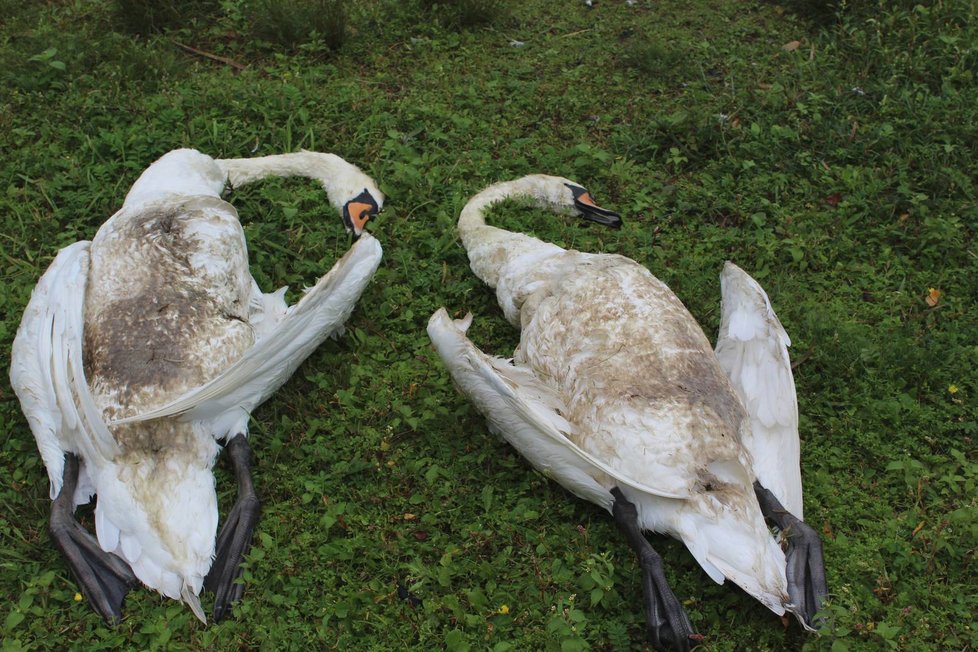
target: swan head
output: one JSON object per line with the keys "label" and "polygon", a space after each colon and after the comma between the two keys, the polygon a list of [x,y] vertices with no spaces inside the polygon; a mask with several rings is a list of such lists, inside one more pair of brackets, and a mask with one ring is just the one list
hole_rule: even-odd
{"label": "swan head", "polygon": [[602,207],[597,204],[588,190],[572,181],[564,180],[564,185],[569,192],[568,205],[572,206],[581,216],[590,221],[614,228],[621,228],[622,220],[618,213]]}
{"label": "swan head", "polygon": [[342,210],[342,217],[345,228],[352,233],[355,241],[363,233],[366,223],[380,212],[383,206],[384,196],[372,182],[363,187],[343,203]]}
{"label": "swan head", "polygon": [[498,201],[506,197],[524,195],[535,199],[542,204],[551,206],[559,211],[575,213],[590,221],[614,228],[621,228],[622,220],[618,213],[598,205],[589,191],[578,183],[563,177],[544,174],[532,174],[512,181],[497,183],[472,198],[469,203],[480,208],[486,204]]}
{"label": "swan head", "polygon": [[471,198],[462,209],[457,226],[460,235],[468,251],[473,238],[478,239],[477,233],[486,225],[484,212],[491,206],[508,198],[523,197],[532,200],[538,205],[563,214],[577,214],[588,220],[613,228],[621,228],[622,218],[615,212],[598,205],[589,191],[578,183],[563,177],[544,174],[531,174],[519,178],[490,185]]}

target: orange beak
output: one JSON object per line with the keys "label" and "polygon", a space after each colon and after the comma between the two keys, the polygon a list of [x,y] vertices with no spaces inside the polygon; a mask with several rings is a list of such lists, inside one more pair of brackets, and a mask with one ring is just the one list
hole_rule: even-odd
{"label": "orange beak", "polygon": [[362,202],[353,201],[348,204],[348,208],[350,219],[355,235],[359,236],[363,231],[365,225],[370,218],[373,207],[369,204]]}
{"label": "orange beak", "polygon": [[582,188],[575,186],[570,186],[574,194],[574,202],[575,206],[581,213],[585,219],[607,226],[614,228],[620,228],[622,224],[620,216],[615,212],[597,205],[590,193]]}
{"label": "orange beak", "polygon": [[600,209],[601,207],[598,206],[591,196],[589,192],[585,192],[577,197],[577,201],[585,205]]}

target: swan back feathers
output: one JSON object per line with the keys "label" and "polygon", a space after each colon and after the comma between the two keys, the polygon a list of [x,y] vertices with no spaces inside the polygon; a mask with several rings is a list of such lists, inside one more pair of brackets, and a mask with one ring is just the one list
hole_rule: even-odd
{"label": "swan back feathers", "polygon": [[232,206],[214,197],[193,197],[174,203],[153,202],[122,210],[105,223],[93,241],[90,280],[85,297],[85,356],[87,377],[107,417],[113,419],[155,407],[214,376],[252,344],[254,336],[247,322],[251,285],[244,235]]}
{"label": "swan back feathers", "polygon": [[732,459],[749,466],[739,442],[746,415],[723,372],[713,363],[711,346],[687,310],[669,289],[640,265],[623,257],[578,254],[578,265],[537,292],[523,307],[523,336],[513,359],[532,366],[538,374],[551,380],[566,402],[570,422],[590,425],[579,430],[577,444],[606,460],[613,459],[625,475],[636,477],[671,494],[692,494],[705,484],[721,484],[705,466],[715,460]]}

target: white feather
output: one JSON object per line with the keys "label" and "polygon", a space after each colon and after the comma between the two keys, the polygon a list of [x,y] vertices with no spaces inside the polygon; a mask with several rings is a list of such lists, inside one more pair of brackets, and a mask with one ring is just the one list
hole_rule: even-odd
{"label": "white feather", "polygon": [[114,551],[120,546],[120,529],[106,517],[106,511],[102,503],[97,503],[95,509],[95,520],[97,536],[99,543],[103,550],[110,551]]}
{"label": "white feather", "polygon": [[[135,568],[139,563],[142,556],[142,548],[139,543],[137,536],[133,534],[127,534],[119,538],[119,546],[120,556],[126,560]],[[147,561],[143,565],[143,569],[153,569],[151,570],[142,570],[141,575],[138,571],[137,574],[148,586],[154,586],[158,585],[157,570],[159,567],[155,562]],[[115,548],[104,548],[110,551],[115,551]]]}
{"label": "white feather", "polygon": [[185,603],[189,606],[194,614],[202,623],[207,624],[206,616],[201,606],[198,595],[200,587],[195,588],[185,584],[181,589],[180,596]]}
{"label": "white feather", "polygon": [[727,262],[721,276],[722,302],[720,329],[716,347],[717,358],[743,401],[751,420],[751,427],[743,442],[752,457],[756,477],[796,517],[803,520],[802,486],[800,468],[800,446],[796,392],[787,348],[790,344],[790,339],[774,312],[767,295],[757,282],[733,263]]}
{"label": "white feather", "polygon": [[[184,585],[183,579],[175,573],[164,570],[161,574],[160,579],[159,591],[167,597],[178,600],[182,598],[182,592]],[[193,612],[193,606],[189,605]],[[206,619],[203,621],[206,623]]]}
{"label": "white feather", "polygon": [[254,329],[255,335],[258,340],[273,332],[278,324],[285,316],[288,311],[288,306],[285,300],[285,294],[289,288],[283,287],[271,293],[262,293],[256,282],[252,278],[252,295],[250,305],[249,322]]}
{"label": "white feather", "polygon": [[437,351],[449,369],[455,382],[486,417],[492,430],[502,435],[544,475],[553,478],[558,474],[562,485],[577,495],[611,510],[611,495],[593,478],[590,465],[578,451],[566,445],[566,439],[553,424],[546,424],[542,414],[532,419],[526,419],[526,413],[512,410],[514,394],[507,382],[491,372],[487,373],[480,357],[489,358],[475,348],[464,334],[471,320],[471,314],[464,320],[453,322],[444,309],[439,309],[428,322],[428,333]]}
{"label": "white feather", "polygon": [[74,243],[60,252],[35,287],[13,344],[10,379],[35,438],[49,475],[52,500],[60,493],[65,452],[85,453],[87,457],[114,455],[118,448],[95,407],[81,365],[82,356],[83,306],[89,262],[90,242]]}

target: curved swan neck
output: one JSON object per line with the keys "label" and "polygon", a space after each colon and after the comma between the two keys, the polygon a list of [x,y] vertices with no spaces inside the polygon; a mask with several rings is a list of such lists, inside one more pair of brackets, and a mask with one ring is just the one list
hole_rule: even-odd
{"label": "curved swan neck", "polygon": [[[520,295],[531,276],[521,272],[526,264],[536,268],[543,258],[563,253],[564,249],[531,236],[487,225],[483,214],[492,205],[510,197],[525,197],[556,212],[573,211],[573,198],[569,180],[546,175],[530,175],[522,178],[492,185],[471,198],[461,212],[457,227],[472,270],[481,279],[499,292],[499,299],[509,319],[516,319],[517,304],[511,296]],[[505,280],[506,290],[499,290],[501,280]]]}
{"label": "curved swan neck", "polygon": [[564,204],[567,191],[565,183],[570,183],[561,178],[544,175],[529,175],[519,179],[493,184],[472,197],[461,211],[457,227],[464,244],[469,236],[482,227],[487,227],[484,214],[491,206],[508,198],[525,197],[535,200],[539,205],[551,207],[556,210]]}
{"label": "curved swan neck", "polygon": [[215,161],[224,173],[230,186],[240,186],[270,177],[280,177],[297,176],[317,180],[325,190],[333,206],[342,211],[343,204],[358,192],[368,188],[381,202],[384,196],[377,190],[373,180],[356,166],[333,154],[308,151],[250,158],[230,159],[216,159]]}

